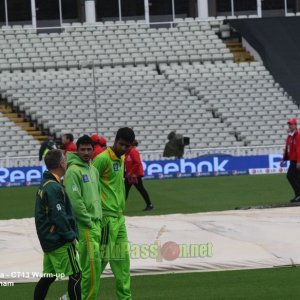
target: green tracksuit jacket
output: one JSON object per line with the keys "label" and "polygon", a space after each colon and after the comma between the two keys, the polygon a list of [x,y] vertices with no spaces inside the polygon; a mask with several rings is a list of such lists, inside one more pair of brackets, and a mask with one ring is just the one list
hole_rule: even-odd
{"label": "green tracksuit jacket", "polygon": [[74,239],[78,239],[78,233],[76,225],[75,217],[73,213],[70,201],[65,191],[64,187],[54,175],[48,171],[45,171],[43,175],[43,179],[36,196],[35,213],[35,222],[38,238],[39,236],[40,243],[44,252],[49,252],[59,248],[68,242],[72,242]]}
{"label": "green tracksuit jacket", "polygon": [[75,214],[79,230],[79,246],[80,262],[82,270],[81,290],[82,294],[82,299],[87,300],[94,300],[98,299],[98,295],[100,284],[101,266],[100,247],[102,211],[100,197],[99,175],[96,169],[89,163],[84,162],[76,153],[69,152],[67,162],[68,166],[64,181],[66,186],[66,190],[71,201]]}
{"label": "green tracksuit jacket", "polygon": [[99,195],[100,195],[99,175],[96,169],[92,165],[85,162],[76,154],[78,153],[69,152],[68,154],[67,167],[68,165],[67,171],[64,178],[64,184],[65,184],[67,193],[71,201],[73,209],[75,213],[77,222],[79,226],[87,227],[91,228],[94,221],[98,221],[102,219],[102,209]]}
{"label": "green tracksuit jacket", "polygon": [[103,210],[103,214],[109,216],[122,216],[125,208],[125,196],[124,173],[124,160],[125,156],[118,158],[110,146],[93,160],[93,164],[98,171],[100,176],[101,192],[101,199]]}
{"label": "green tracksuit jacket", "polygon": [[[102,273],[109,261],[112,270],[116,279],[116,293],[119,300],[132,300],[130,284],[130,262],[127,233],[123,212],[125,207],[124,163],[124,155],[120,158],[116,156],[112,148],[109,147],[94,159],[93,164],[99,172],[101,188],[101,199],[103,210],[102,232],[101,243],[101,255],[102,259],[101,268]],[[113,253],[119,253],[116,255]]]}

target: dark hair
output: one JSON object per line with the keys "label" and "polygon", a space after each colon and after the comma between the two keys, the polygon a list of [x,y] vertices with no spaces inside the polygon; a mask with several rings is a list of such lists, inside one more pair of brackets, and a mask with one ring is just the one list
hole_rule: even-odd
{"label": "dark hair", "polygon": [[44,159],[46,166],[48,170],[54,170],[58,168],[59,168],[61,161],[62,163],[63,155],[63,151],[62,151],[58,149],[55,149],[48,151]]}
{"label": "dark hair", "polygon": [[94,143],[92,139],[87,135],[84,135],[82,136],[78,139],[76,143],[77,148],[78,150],[80,146],[83,145],[92,145],[93,149],[94,147]]}
{"label": "dark hair", "polygon": [[64,136],[69,140],[71,141],[69,142],[73,142],[74,141],[74,137],[73,134],[65,134],[62,136]]}
{"label": "dark hair", "polygon": [[125,128],[120,128],[117,132],[116,136],[116,140],[122,139],[131,144],[132,144],[135,139],[135,135],[133,130],[132,129],[128,127],[123,127]]}

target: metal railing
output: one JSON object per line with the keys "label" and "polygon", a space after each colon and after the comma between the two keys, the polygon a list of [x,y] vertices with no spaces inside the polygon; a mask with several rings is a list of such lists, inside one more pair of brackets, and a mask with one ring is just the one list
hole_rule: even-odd
{"label": "metal railing", "polygon": [[[285,145],[273,145],[271,146],[263,146],[241,147],[212,148],[193,149],[187,148],[185,149],[184,158],[189,159],[207,155],[221,155],[244,156],[264,155],[273,154],[282,154]],[[0,168],[24,167],[31,166],[38,166],[42,164],[39,160],[37,156],[21,156],[19,157],[0,157]],[[141,151],[141,155],[143,160],[147,161],[164,160],[170,160],[175,158],[167,158],[163,157],[163,152],[161,149],[156,151]]]}

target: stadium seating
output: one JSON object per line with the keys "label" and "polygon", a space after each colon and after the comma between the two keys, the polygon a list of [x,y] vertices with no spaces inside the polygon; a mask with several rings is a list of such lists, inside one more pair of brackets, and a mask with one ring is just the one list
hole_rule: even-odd
{"label": "stadium seating", "polygon": [[38,155],[40,144],[30,135],[12,122],[6,117],[0,113],[0,133],[1,131],[0,138],[0,157],[4,157],[9,156],[7,157],[24,156],[34,156]]}
{"label": "stadium seating", "polygon": [[[133,127],[141,141],[141,150],[159,150],[163,149],[169,131],[175,130],[191,137],[191,143],[195,148],[212,147],[219,147],[221,142],[224,146],[242,146],[241,142],[236,141],[232,130],[229,130],[225,124],[214,118],[206,105],[195,96],[158,73],[154,66],[117,68],[95,69],[96,88],[94,93],[92,70],[86,68],[79,70],[66,70],[42,72],[18,72],[9,74],[5,77],[0,78],[1,89],[7,91],[1,95],[14,105],[18,107],[39,124],[48,128],[58,136],[71,131],[77,136],[84,133],[91,134],[96,132],[95,93],[97,100],[99,131],[112,142],[116,130],[124,124]],[[222,132],[222,136],[216,136],[218,132]]]}
{"label": "stadium seating", "polygon": [[237,137],[243,141],[245,145],[253,146],[282,144],[286,133],[286,120],[297,112],[298,108],[279,85],[275,83],[273,78],[263,65],[257,62],[251,63],[213,63],[204,65],[200,64],[177,66],[161,66],[162,71],[167,77],[177,85],[190,90],[191,94],[197,96],[212,111],[214,116],[218,117],[226,126],[236,133]]}
{"label": "stadium seating", "polygon": [[[75,136],[95,133],[98,124],[99,134],[103,135],[112,143],[116,130],[125,124],[134,128],[140,142],[140,149],[146,151],[163,150],[168,133],[174,130],[190,137],[192,148],[210,148],[252,146],[282,144],[285,134],[286,119],[294,114],[298,108],[273,78],[262,64],[258,62],[235,64],[231,53],[217,34],[224,18],[211,18],[207,21],[195,19],[178,19],[176,25],[171,28],[152,28],[140,22],[109,22],[93,25],[65,24],[62,33],[37,33],[31,28],[16,26],[12,28],[3,27],[0,31],[0,87],[1,97],[43,128],[59,137],[64,133],[72,132]],[[32,155],[37,153],[38,142],[32,139],[26,148],[20,148],[14,155]],[[7,153],[0,146],[0,156]],[[28,136],[22,132],[19,136]],[[12,126],[7,122],[6,127]]]}
{"label": "stadium seating", "polygon": [[137,64],[166,63],[181,61],[191,62],[195,61],[224,60],[232,60],[232,55],[215,33],[207,22],[194,20],[187,22],[182,21],[172,28],[150,28],[145,24],[130,22],[122,24],[99,23],[93,26],[74,23],[65,25],[62,33],[37,33],[35,29],[25,28],[7,28],[0,30],[0,71],[59,68],[77,68],[88,61],[93,61],[96,66],[137,65]]}

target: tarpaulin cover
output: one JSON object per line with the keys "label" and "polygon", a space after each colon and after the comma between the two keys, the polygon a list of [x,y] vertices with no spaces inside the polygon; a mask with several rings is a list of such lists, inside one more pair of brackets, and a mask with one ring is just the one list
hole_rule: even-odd
{"label": "tarpaulin cover", "polygon": [[[180,214],[126,218],[128,232],[132,274],[145,274],[182,271],[213,271],[254,268],[264,268],[300,264],[300,207],[240,210],[191,214]],[[4,280],[18,282],[34,281],[38,280],[37,272],[42,272],[42,251],[35,231],[34,218],[0,221],[0,234],[1,238],[0,247],[0,275]],[[104,274],[111,274],[109,267]]]}

